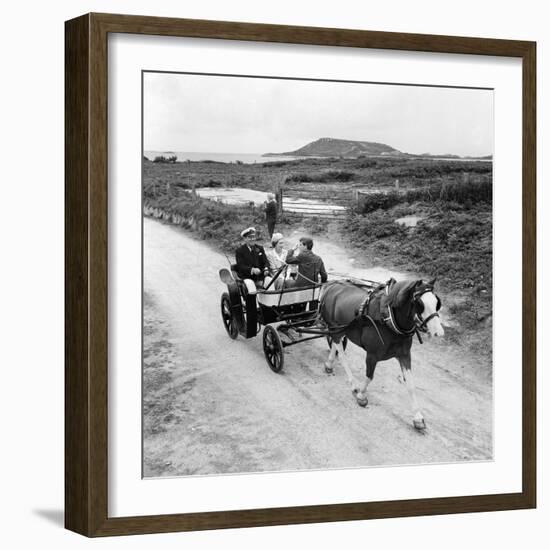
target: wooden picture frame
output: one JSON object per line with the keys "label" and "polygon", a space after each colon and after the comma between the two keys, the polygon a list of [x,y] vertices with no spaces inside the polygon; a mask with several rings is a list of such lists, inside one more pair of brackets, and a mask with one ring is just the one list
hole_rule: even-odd
{"label": "wooden picture frame", "polygon": [[[534,42],[257,24],[102,14],[90,14],[65,22],[66,120],[65,148],[66,325],[65,386],[65,527],[87,536],[103,536],[384,518],[531,508],[536,506],[536,313],[536,46]],[[522,491],[518,493],[339,504],[131,517],[108,517],[108,421],[107,390],[108,359],[107,340],[108,261],[107,110],[107,38],[109,33],[116,33],[333,46],[512,57],[521,59],[523,75],[522,238],[523,247],[522,452]]]}

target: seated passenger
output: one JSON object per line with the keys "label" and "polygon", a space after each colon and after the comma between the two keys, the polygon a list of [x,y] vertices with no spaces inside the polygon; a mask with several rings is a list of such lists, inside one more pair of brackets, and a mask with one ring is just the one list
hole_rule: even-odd
{"label": "seated passenger", "polygon": [[262,286],[263,281],[269,270],[267,259],[264,249],[261,245],[255,243],[256,235],[255,227],[250,227],[240,232],[244,242],[236,249],[236,270],[238,275],[243,279],[250,279],[254,281],[257,286]]}
{"label": "seated passenger", "polygon": [[327,275],[323,261],[321,258],[312,252],[313,244],[313,240],[306,237],[302,237],[297,245],[287,253],[286,264],[296,264],[299,270],[295,281],[290,280],[285,282],[285,288],[300,288],[314,285],[315,284],[327,282]]}
{"label": "seated passenger", "polygon": [[[270,271],[270,277],[272,277],[278,272],[280,268],[286,266],[286,258],[289,251],[285,248],[285,244],[282,233],[274,233],[271,240],[271,248],[267,250],[266,255],[268,260]],[[279,273],[272,289],[278,290],[283,287],[284,280],[295,276],[297,270],[297,266],[287,266],[287,268]],[[265,286],[271,281],[266,279]]]}
{"label": "seated passenger", "polygon": [[271,239],[271,248],[267,250],[266,255],[268,262],[271,276],[275,274],[277,270],[286,265],[286,259],[288,252],[284,247],[283,235],[280,233],[274,233]]}

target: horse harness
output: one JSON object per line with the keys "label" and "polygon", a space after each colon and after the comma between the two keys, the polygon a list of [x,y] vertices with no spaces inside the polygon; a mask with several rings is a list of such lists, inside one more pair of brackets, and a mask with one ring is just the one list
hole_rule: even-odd
{"label": "horse harness", "polygon": [[[440,298],[436,295],[437,300],[436,311],[424,319],[422,313],[423,305],[419,297],[428,292],[433,292],[433,286],[426,284],[414,293],[412,302],[417,308],[414,318],[414,325],[409,329],[404,329],[398,326],[391,306],[388,299],[391,290],[396,281],[392,278],[385,283],[381,284],[374,288],[370,287],[366,291],[366,296],[355,312],[355,318],[349,323],[342,325],[329,327],[329,333],[335,335],[344,332],[357,322],[364,320],[369,321],[376,330],[380,341],[384,346],[384,341],[377,325],[377,321],[383,323],[390,331],[403,336],[411,336],[416,333],[419,343],[423,343],[420,333],[427,333],[427,324],[433,317],[439,317],[438,311],[441,306]],[[360,284],[353,280],[349,279],[345,281],[364,289],[369,285]],[[369,312],[369,307],[373,303],[377,311]],[[319,302],[319,312],[321,312],[324,295]],[[378,305],[373,302],[378,300]]]}
{"label": "horse harness", "polygon": [[[410,336],[416,333],[420,343],[423,343],[420,333],[427,333],[427,323],[432,319],[439,316],[438,311],[441,305],[440,299],[436,296],[437,300],[436,311],[424,319],[422,315],[423,304],[420,299],[422,295],[428,292],[433,292],[433,286],[429,285],[425,285],[413,294],[412,302],[416,306],[417,310],[414,317],[414,325],[409,329],[404,329],[398,325],[395,319],[394,313],[388,299],[390,291],[396,282],[393,278],[369,292],[357,310],[358,317],[368,319],[375,326],[374,319],[369,313],[369,306],[373,298],[378,297],[380,300],[379,313],[380,319],[388,329],[399,335],[406,336]],[[384,301],[380,294],[384,294],[386,298]],[[379,336],[383,343],[383,339],[378,331]]]}

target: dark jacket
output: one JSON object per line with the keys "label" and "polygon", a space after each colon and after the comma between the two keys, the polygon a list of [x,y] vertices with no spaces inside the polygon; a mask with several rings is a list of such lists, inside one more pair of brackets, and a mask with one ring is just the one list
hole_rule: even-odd
{"label": "dark jacket", "polygon": [[269,220],[276,220],[277,216],[277,205],[276,201],[272,200],[268,202],[267,202],[264,210],[265,210],[266,219]]}
{"label": "dark jacket", "polygon": [[[236,251],[236,270],[240,278],[250,278],[254,280],[260,280],[264,278],[263,270],[268,267],[268,261],[263,247],[257,244],[253,244],[249,247],[246,243],[240,246]],[[261,269],[263,273],[260,275],[252,275],[250,270],[254,267]]]}
{"label": "dark jacket", "polygon": [[327,274],[322,259],[310,250],[303,250],[298,256],[294,256],[294,250],[290,250],[285,261],[289,264],[298,264],[298,272],[296,280],[295,287],[310,286],[315,282],[315,283],[327,281]]}

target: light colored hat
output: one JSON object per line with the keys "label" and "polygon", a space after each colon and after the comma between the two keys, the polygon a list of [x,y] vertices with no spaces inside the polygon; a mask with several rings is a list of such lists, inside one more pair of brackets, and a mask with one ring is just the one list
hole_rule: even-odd
{"label": "light colored hat", "polygon": [[281,233],[275,233],[272,235],[271,242],[272,247],[275,247],[278,242],[282,239],[283,239],[283,234]]}
{"label": "light colored hat", "polygon": [[245,237],[249,235],[257,233],[254,227],[250,227],[245,229],[240,233],[241,238],[242,237]]}

